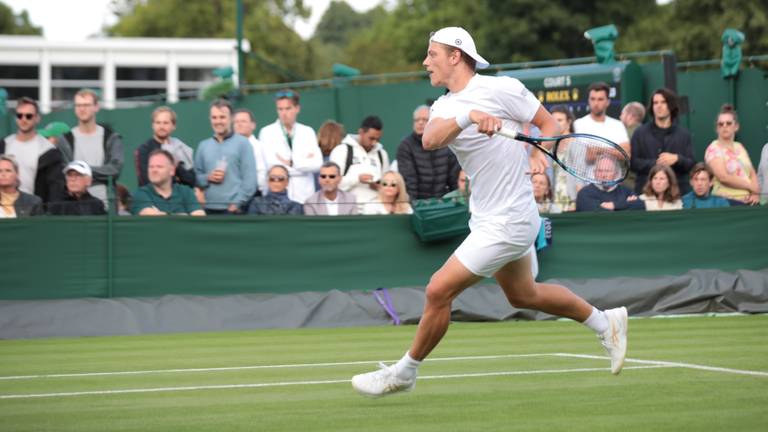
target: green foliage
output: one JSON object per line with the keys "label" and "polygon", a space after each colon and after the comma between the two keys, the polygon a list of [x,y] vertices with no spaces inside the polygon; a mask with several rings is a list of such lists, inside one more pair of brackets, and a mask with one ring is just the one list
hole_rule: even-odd
{"label": "green foliage", "polygon": [[9,35],[42,35],[42,28],[33,24],[30,20],[27,11],[23,10],[18,15],[14,14],[12,9],[4,3],[0,2],[0,34]]}

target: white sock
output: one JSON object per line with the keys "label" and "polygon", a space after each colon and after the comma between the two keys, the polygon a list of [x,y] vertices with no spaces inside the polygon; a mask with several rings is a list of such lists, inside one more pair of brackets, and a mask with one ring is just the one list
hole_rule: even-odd
{"label": "white sock", "polygon": [[410,379],[416,376],[418,367],[421,363],[421,361],[417,361],[410,357],[409,352],[406,352],[402,358],[395,364],[396,373],[399,378],[406,379]]}
{"label": "white sock", "polygon": [[608,330],[609,324],[604,312],[597,309],[598,308],[593,307],[592,312],[588,318],[582,323],[594,331],[598,334],[602,334]]}

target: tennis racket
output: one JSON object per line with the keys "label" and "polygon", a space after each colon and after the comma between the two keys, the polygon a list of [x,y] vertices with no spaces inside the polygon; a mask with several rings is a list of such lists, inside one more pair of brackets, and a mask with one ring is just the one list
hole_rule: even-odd
{"label": "tennis racket", "polygon": [[[534,138],[502,127],[496,134],[512,139],[532,144],[539,150],[543,152],[570,174],[586,182],[603,186],[611,186],[621,183],[626,177],[629,167],[629,156],[623,148],[609,140],[594,135],[577,133],[553,137]],[[543,144],[547,142],[554,142],[551,151],[546,149]],[[558,150],[565,146],[564,153]],[[556,155],[562,153],[560,157]]]}

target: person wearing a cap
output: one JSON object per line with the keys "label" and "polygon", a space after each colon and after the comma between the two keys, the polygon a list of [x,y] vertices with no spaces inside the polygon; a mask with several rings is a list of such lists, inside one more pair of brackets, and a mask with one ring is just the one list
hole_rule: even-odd
{"label": "person wearing a cap", "polygon": [[352,387],[363,395],[375,397],[411,390],[415,387],[418,366],[436,346],[445,334],[450,322],[452,301],[465,289],[486,278],[494,277],[513,307],[538,310],[551,315],[567,317],[583,323],[598,334],[611,357],[611,372],[620,373],[626,350],[626,309],[598,310],[563,286],[534,282],[537,271],[534,243],[541,224],[530,180],[530,172],[540,172],[546,164],[545,156],[536,150],[532,152],[534,160],[530,163],[525,144],[495,134],[502,126],[519,132],[527,121],[539,128],[543,136],[559,135],[558,124],[538,100],[519,80],[505,76],[483,76],[476,73],[475,69],[488,67],[488,62],[478,53],[471,35],[461,27],[446,27],[432,34],[424,63],[432,86],[447,87],[448,92],[434,103],[422,139],[424,149],[434,150],[448,146],[456,155],[460,164],[472,181],[470,234],[447,261],[431,278],[426,288],[424,310],[410,348],[397,363],[372,372],[355,375],[352,379]]}
{"label": "person wearing a cap", "polygon": [[19,168],[20,190],[28,194],[32,194],[41,198],[44,204],[61,199],[65,193],[64,178],[60,172],[64,164],[62,155],[59,150],[38,133],[36,128],[40,121],[40,116],[37,102],[33,99],[26,97],[22,97],[17,100],[16,113],[16,132],[0,140],[0,154],[11,155],[15,158]]}
{"label": "person wearing a cap", "polygon": [[49,204],[48,211],[50,215],[76,216],[95,215],[105,215],[106,213],[103,202],[89,193],[88,189],[91,185],[92,181],[92,171],[89,165],[85,162],[81,160],[76,160],[69,163],[63,170],[66,180],[67,195],[61,200]]}
{"label": "person wearing a cap", "polygon": [[38,132],[42,137],[46,138],[49,142],[55,146],[57,146],[59,137],[71,131],[70,127],[66,123],[57,121],[49,123],[45,128],[38,130]]}

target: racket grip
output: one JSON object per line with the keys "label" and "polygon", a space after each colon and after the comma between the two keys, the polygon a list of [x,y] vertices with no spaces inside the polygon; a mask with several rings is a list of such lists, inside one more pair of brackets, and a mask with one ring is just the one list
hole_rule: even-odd
{"label": "racket grip", "polygon": [[512,139],[517,139],[518,135],[519,134],[515,131],[505,127],[501,127],[496,133],[496,134]]}

